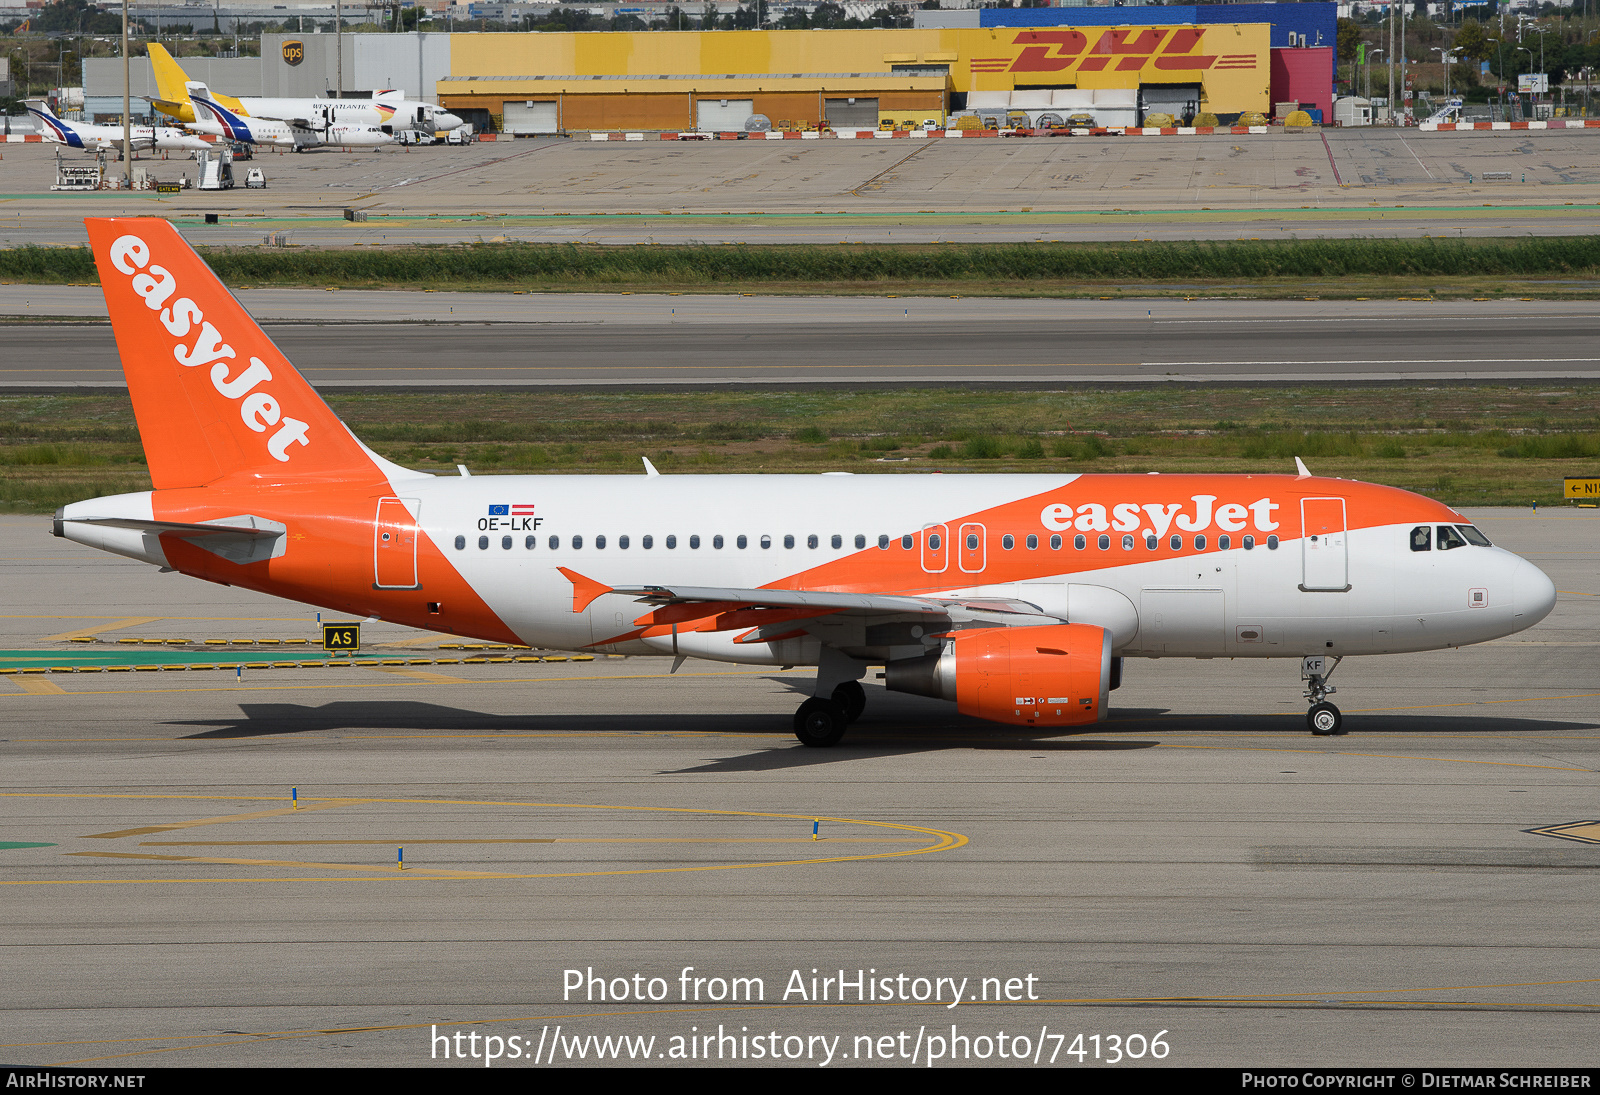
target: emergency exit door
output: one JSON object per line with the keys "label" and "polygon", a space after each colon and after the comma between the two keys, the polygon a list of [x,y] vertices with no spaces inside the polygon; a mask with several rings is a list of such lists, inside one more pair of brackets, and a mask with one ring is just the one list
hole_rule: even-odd
{"label": "emergency exit door", "polygon": [[415,514],[420,507],[420,500],[390,497],[379,500],[375,523],[374,556],[376,589],[419,589],[416,558],[418,531]]}
{"label": "emergency exit door", "polygon": [[1345,500],[1341,498],[1309,498],[1301,500],[1303,572],[1301,589],[1307,591],[1345,591],[1349,589]]}

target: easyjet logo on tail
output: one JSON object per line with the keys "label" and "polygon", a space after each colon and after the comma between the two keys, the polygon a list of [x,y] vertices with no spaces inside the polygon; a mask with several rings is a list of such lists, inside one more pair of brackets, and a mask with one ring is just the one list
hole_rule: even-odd
{"label": "easyjet logo on tail", "polygon": [[[235,350],[223,341],[224,335],[205,319],[202,309],[189,297],[180,295],[177,281],[163,266],[151,264],[150,246],[141,238],[131,234],[118,237],[109,248],[109,259],[117,271],[131,278],[130,287],[152,311],[158,312],[163,328],[178,341],[172,351],[177,364],[191,369],[209,367],[209,377],[216,392],[237,403],[241,420],[252,432],[265,435],[267,452],[278,462],[290,461],[290,445],[309,446],[308,423],[284,415],[278,399],[260,387],[273,381],[271,370],[259,358],[250,357],[249,364],[233,375]],[[185,341],[194,332],[193,344]]]}

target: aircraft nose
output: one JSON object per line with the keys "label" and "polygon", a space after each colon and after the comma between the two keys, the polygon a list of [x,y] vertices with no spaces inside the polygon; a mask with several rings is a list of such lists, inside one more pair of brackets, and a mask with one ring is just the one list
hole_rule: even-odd
{"label": "aircraft nose", "polygon": [[436,127],[440,129],[453,129],[458,128],[463,124],[463,120],[458,116],[445,112],[439,112],[434,115],[434,122]]}
{"label": "aircraft nose", "polygon": [[1551,579],[1541,570],[1526,560],[1519,558],[1513,574],[1513,606],[1515,622],[1521,627],[1528,627],[1541,621],[1552,611],[1556,601],[1556,589]]}

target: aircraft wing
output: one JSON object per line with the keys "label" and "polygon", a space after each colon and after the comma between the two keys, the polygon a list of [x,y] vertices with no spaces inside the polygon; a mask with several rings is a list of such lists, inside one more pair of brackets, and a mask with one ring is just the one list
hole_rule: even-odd
{"label": "aircraft wing", "polygon": [[615,593],[655,607],[634,622],[646,627],[725,616],[727,628],[757,623],[769,615],[790,620],[834,614],[857,616],[913,615],[948,619],[992,615],[1035,618],[1039,622],[1060,622],[1029,602],[999,598],[948,598],[913,595],[763,588],[708,587],[673,585],[608,586],[563,567],[558,569],[574,584],[573,611],[580,612],[601,596]]}
{"label": "aircraft wing", "polygon": [[316,131],[302,125],[292,122],[287,122],[295,150],[310,147],[318,147],[324,143],[322,136]]}

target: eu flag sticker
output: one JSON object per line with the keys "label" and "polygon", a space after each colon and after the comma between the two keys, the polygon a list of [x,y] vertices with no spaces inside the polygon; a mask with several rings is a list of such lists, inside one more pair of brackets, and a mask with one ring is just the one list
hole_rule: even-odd
{"label": "eu flag sticker", "polygon": [[509,516],[510,512],[510,505],[492,504],[488,506],[488,516]]}

